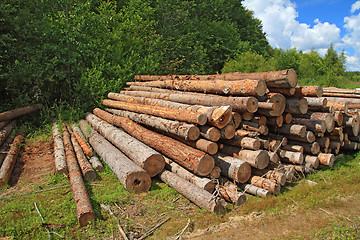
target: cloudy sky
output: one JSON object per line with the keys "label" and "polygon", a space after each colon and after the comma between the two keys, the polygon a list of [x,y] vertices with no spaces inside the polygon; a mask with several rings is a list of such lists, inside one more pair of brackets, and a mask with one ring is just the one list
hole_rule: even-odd
{"label": "cloudy sky", "polygon": [[323,56],[330,45],[332,43],[339,52],[344,49],[347,57],[347,70],[352,71],[360,71],[360,1],[336,0],[245,0],[243,3],[248,9],[253,11],[255,16],[261,20],[269,42],[274,47],[280,47],[284,49],[294,47],[299,50],[305,51],[309,51],[314,48]]}

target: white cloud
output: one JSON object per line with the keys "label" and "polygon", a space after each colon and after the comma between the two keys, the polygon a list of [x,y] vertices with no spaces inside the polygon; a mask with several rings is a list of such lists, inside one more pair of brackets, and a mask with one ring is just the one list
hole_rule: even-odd
{"label": "white cloud", "polygon": [[352,3],[351,9],[351,13],[353,13],[357,10],[360,9],[360,1],[355,2],[353,5]]}
{"label": "white cloud", "polygon": [[[354,52],[353,56],[348,56],[347,59],[347,64],[346,64],[349,70],[355,70],[359,71],[360,69],[360,14],[356,14],[358,15],[353,15],[344,18],[344,28],[345,28],[347,32],[345,35],[342,40],[342,46],[346,47],[350,47],[352,48]],[[352,5],[351,9],[359,9],[360,7],[360,0]]]}

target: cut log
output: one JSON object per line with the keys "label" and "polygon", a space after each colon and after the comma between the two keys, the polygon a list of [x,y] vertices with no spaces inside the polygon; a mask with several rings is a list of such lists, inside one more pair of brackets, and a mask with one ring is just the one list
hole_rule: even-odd
{"label": "cut log", "polygon": [[186,111],[180,110],[161,107],[155,106],[149,106],[141,104],[135,104],[116,101],[105,99],[102,103],[104,106],[122,109],[123,110],[131,111],[139,113],[147,114],[160,117],[169,119],[174,120],[182,121],[190,123],[195,123],[200,125],[204,125],[207,121],[207,117],[203,114],[199,113],[194,113],[190,111]]}
{"label": "cut log", "polygon": [[120,93],[132,96],[140,96],[152,98],[168,100],[170,101],[189,104],[193,105],[216,106],[231,106],[233,110],[239,112],[243,112],[247,111],[251,113],[258,111],[258,100],[253,97],[229,97],[207,94],[196,93],[174,92],[153,92],[149,91],[125,91]]}
{"label": "cut log", "polygon": [[252,168],[252,174],[258,176],[266,178],[274,181],[282,186],[284,186],[286,183],[286,177],[284,173],[277,171],[266,169],[261,170],[254,168]]}
{"label": "cut log", "polygon": [[271,192],[262,188],[257,187],[250,184],[239,184],[238,186],[245,192],[257,196],[264,198],[269,197],[271,194]]}
{"label": "cut log", "polygon": [[209,193],[213,193],[215,189],[215,183],[210,179],[202,177],[202,178],[195,175],[171,160],[167,158],[165,158],[166,165],[166,169],[176,174],[182,178],[209,192]]}
{"label": "cut log", "polygon": [[349,108],[348,107],[349,102],[342,102],[332,101],[328,99],[327,107],[328,106],[333,106],[335,109],[335,111],[344,111],[342,112],[347,113]]}
{"label": "cut log", "polygon": [[217,166],[216,165],[208,176],[210,179],[218,179],[221,175],[221,168]]}
{"label": "cut log", "polygon": [[349,142],[345,142],[344,145],[343,147],[342,145],[342,149],[351,150],[351,151],[355,151],[359,149],[359,143],[357,142],[347,141]]}
{"label": "cut log", "polygon": [[294,152],[298,152],[303,153],[304,151],[304,147],[300,145],[291,145],[287,144],[287,145],[281,147],[282,150]]}
{"label": "cut log", "polygon": [[334,154],[330,154],[320,153],[318,156],[320,163],[320,164],[325,165],[331,167],[333,167],[334,163],[336,159]]}
{"label": "cut log", "polygon": [[184,138],[184,139],[193,141],[198,139],[200,135],[200,131],[198,127],[193,124],[188,124],[188,123],[170,120],[145,114],[141,114],[127,111],[120,110],[107,108],[106,111],[110,112],[123,117],[127,117],[132,120],[140,124],[143,124],[152,128],[173,134],[180,137]]}
{"label": "cut log", "polygon": [[282,126],[284,123],[284,119],[283,115],[281,115],[277,117],[271,117],[267,118],[268,122],[267,120],[267,124],[268,126],[277,127],[282,127]]}
{"label": "cut log", "polygon": [[331,149],[334,154],[338,154],[340,151],[341,146],[342,148],[343,142],[337,141],[331,141],[330,144],[329,148]]}
{"label": "cut log", "polygon": [[280,159],[283,161],[288,163],[301,164],[299,165],[303,164],[304,160],[304,157],[302,153],[300,152],[295,152],[282,150],[280,150],[285,152],[284,154],[284,158]]}
{"label": "cut log", "polygon": [[323,88],[320,86],[299,86],[299,85],[295,87],[295,93],[294,95],[298,97],[315,97],[319,98],[322,97],[323,93]]}
{"label": "cut log", "polygon": [[324,109],[327,105],[327,101],[328,101],[326,97],[318,97],[320,98],[314,97],[305,97],[306,101],[307,100],[309,108],[310,107],[318,108],[320,109]]}
{"label": "cut log", "polygon": [[344,117],[344,114],[340,111],[335,111],[334,118],[334,119],[336,122],[338,126],[342,126],[343,121]]}
{"label": "cut log", "polygon": [[195,141],[193,141],[185,140],[177,136],[176,136],[169,134],[165,134],[168,136],[187,145],[207,153],[211,155],[216,154],[218,151],[218,144],[215,142],[214,142],[201,138]]}
{"label": "cut log", "polygon": [[296,90],[294,89],[296,88],[268,88],[269,92],[275,93],[279,93],[285,96],[292,96],[294,95]]}
{"label": "cut log", "polygon": [[71,142],[70,135],[67,129],[66,125],[63,124],[63,139],[65,148],[66,158],[69,174],[69,178],[74,198],[75,205],[77,214],[77,219],[81,226],[86,226],[90,221],[95,219],[95,215],[85,186],[83,181],[73,148]]}
{"label": "cut log", "polygon": [[242,121],[242,119],[241,115],[237,112],[232,112],[232,117],[235,128],[237,129]]}
{"label": "cut log", "polygon": [[11,133],[14,128],[15,128],[16,120],[14,120],[12,121],[6,125],[3,129],[0,130],[0,147],[3,144]]}
{"label": "cut log", "polygon": [[245,148],[245,149],[258,150],[260,147],[260,143],[259,139],[247,137],[241,137],[237,135],[235,135],[234,138],[233,138],[229,140],[222,139],[221,142],[230,145]]}
{"label": "cut log", "polygon": [[284,117],[282,118],[284,118],[284,122],[287,124],[293,123],[292,122],[293,118],[291,113],[286,113]]}
{"label": "cut log", "polygon": [[241,128],[245,130],[250,131],[259,132],[261,134],[266,135],[267,127],[265,125],[261,125],[253,122],[247,121],[243,121],[241,124]]}
{"label": "cut log", "polygon": [[305,160],[306,163],[310,163],[313,167],[315,169],[317,169],[319,165],[320,162],[318,157],[316,156],[306,155],[304,160]]}
{"label": "cut log", "polygon": [[238,129],[235,134],[241,137],[246,137],[244,136],[253,137],[258,137],[259,135],[259,133],[258,132],[254,132],[248,131],[242,129]]}
{"label": "cut log", "polygon": [[253,116],[253,113],[247,112],[243,112],[242,115],[241,114],[243,120],[248,121],[252,120]]}
{"label": "cut log", "polygon": [[182,166],[194,173],[201,176],[206,176],[210,173],[214,166],[214,159],[210,156],[201,151],[197,150],[171,138],[154,132],[147,129],[139,125],[127,118],[116,116],[97,108],[93,111],[96,116],[116,126],[123,128],[127,133],[170,158]]}
{"label": "cut log", "polygon": [[68,168],[66,163],[65,152],[64,146],[61,134],[60,133],[58,127],[58,123],[54,123],[53,125],[53,129],[52,134],[53,132],[54,146],[54,158],[56,173],[61,174],[66,173],[64,174],[68,174]]}
{"label": "cut log", "polygon": [[71,128],[76,139],[80,145],[83,150],[85,154],[88,158],[92,157],[94,154],[92,149],[90,145],[87,141],[80,128],[74,123],[71,126]]}
{"label": "cut log", "polygon": [[271,162],[274,163],[280,163],[280,158],[278,154],[274,152],[270,152],[270,150],[268,153],[270,161],[271,164]]}
{"label": "cut log", "polygon": [[286,101],[285,97],[281,94],[277,93],[270,93],[266,95],[266,96],[258,98],[261,102],[273,103],[274,105],[275,106],[271,109],[258,109],[257,113],[270,117],[275,116],[275,117],[278,116],[282,115],[285,109],[286,105]]}
{"label": "cut log", "polygon": [[22,145],[21,144],[23,140],[24,136],[23,137],[24,133],[20,133],[19,135],[15,137],[5,158],[1,166],[0,171],[0,187],[5,186],[8,182],[10,178],[12,173],[18,156]]}
{"label": "cut log", "polygon": [[290,140],[297,141],[301,142],[310,143],[314,142],[316,138],[313,132],[311,131],[306,131],[306,133],[305,137],[302,137],[294,135],[287,135],[286,137]]}
{"label": "cut log", "polygon": [[38,111],[42,109],[42,105],[40,104],[35,104],[37,105],[33,105],[15,109],[0,113],[0,121],[6,121],[11,120],[20,116],[26,115],[36,111]]}
{"label": "cut log", "polygon": [[335,126],[334,116],[333,115],[329,113],[317,112],[309,112],[309,115],[302,115],[305,116],[309,116],[310,119],[317,120],[321,120],[325,121],[326,127],[328,132],[332,132]]}
{"label": "cut log", "polygon": [[269,191],[273,194],[275,195],[279,193],[281,189],[280,185],[276,184],[276,182],[272,180],[265,178],[264,178],[257,176],[251,176],[248,182],[255,186],[265,189]]}
{"label": "cut log", "polygon": [[267,125],[267,117],[262,115],[255,115],[251,121],[258,124],[263,125]]}
{"label": "cut log", "polygon": [[251,168],[249,164],[245,161],[219,153],[214,156],[214,158],[217,166],[219,166],[221,170],[221,174],[229,178],[234,180],[235,182],[244,183],[248,180],[251,175]]}
{"label": "cut log", "polygon": [[161,172],[165,166],[165,162],[164,158],[161,154],[156,151],[135,138],[125,132],[121,129],[117,128],[103,120],[92,114],[87,114],[86,119],[92,126],[110,142],[114,145],[120,150],[128,157],[139,166],[145,170],[149,175],[151,177],[155,176]]}
{"label": "cut log", "polygon": [[328,148],[330,143],[330,139],[327,137],[320,137],[322,138],[317,138],[316,140],[319,145],[322,149]]}
{"label": "cut log", "polygon": [[205,126],[200,126],[200,135],[206,139],[210,140],[211,141],[216,142],[220,139],[221,135],[220,130],[214,127],[209,126],[207,125],[203,125]]}
{"label": "cut log", "polygon": [[89,162],[90,162],[93,168],[94,169],[100,172],[103,172],[104,170],[104,168],[101,162],[97,156],[95,155],[93,155],[93,156],[89,158]]}
{"label": "cut log", "polygon": [[220,130],[221,137],[225,139],[232,139],[235,135],[236,129],[233,123],[231,123],[229,124]]}
{"label": "cut log", "polygon": [[304,154],[305,153],[312,155],[317,155],[320,151],[320,145],[316,142],[310,143],[306,143],[295,141],[289,141],[288,143],[291,145],[299,145],[303,146],[304,150]]}
{"label": "cut log", "polygon": [[224,94],[229,95],[252,96],[263,96],[266,92],[267,88],[265,82],[261,80],[248,80],[236,80],[232,81],[216,80],[205,81],[199,80],[194,81],[190,80],[166,80],[160,81],[138,82],[127,82],[128,87],[132,85],[138,86],[143,86],[164,88],[184,91],[189,92],[200,92],[205,93]]}
{"label": "cut log", "polygon": [[287,98],[286,101],[286,105],[285,112],[287,112],[293,114],[306,114],[308,110],[308,103],[306,99],[304,98]]}
{"label": "cut log", "polygon": [[323,120],[316,120],[300,118],[293,118],[293,123],[306,126],[307,130],[308,130],[319,133],[325,133],[327,129],[326,126],[326,122]]}
{"label": "cut log", "polygon": [[302,137],[305,137],[306,135],[306,126],[295,124],[284,124],[283,126],[275,129],[271,128],[269,129],[275,133],[278,133],[288,135],[294,135]]}
{"label": "cut log", "polygon": [[160,179],[178,192],[184,196],[196,205],[201,208],[206,209],[211,212],[215,212],[217,214],[223,214],[226,209],[226,202],[222,199],[212,197],[212,194],[187,181],[173,173],[164,169],[160,174]]}
{"label": "cut log", "polygon": [[238,186],[233,183],[226,178],[225,177],[221,177],[219,181],[220,182],[219,191],[220,196],[225,199],[225,200],[234,204],[238,206],[242,205],[246,200],[246,195],[243,193],[238,191]]}

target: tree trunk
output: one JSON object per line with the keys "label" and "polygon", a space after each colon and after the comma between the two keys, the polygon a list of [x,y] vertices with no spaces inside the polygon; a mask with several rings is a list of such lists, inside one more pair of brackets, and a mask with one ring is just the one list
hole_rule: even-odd
{"label": "tree trunk", "polygon": [[286,101],[285,97],[281,94],[277,93],[270,93],[265,96],[257,99],[262,102],[273,103],[274,105],[275,106],[271,109],[258,109],[257,113],[270,117],[276,117],[282,115],[285,109],[286,105]]}
{"label": "tree trunk", "polygon": [[206,139],[210,140],[211,141],[216,142],[220,139],[221,135],[220,130],[214,127],[209,126],[207,125],[203,125],[205,126],[200,126],[200,135]]}
{"label": "tree trunk", "polygon": [[315,141],[316,139],[316,138],[313,132],[309,131],[306,131],[306,133],[305,137],[301,137],[294,135],[287,135],[286,137],[290,140],[298,141],[300,142],[311,143]]}
{"label": "tree trunk", "polygon": [[204,139],[201,138],[195,141],[193,141],[185,140],[177,136],[176,136],[169,134],[165,134],[168,136],[191,147],[202,151],[207,153],[211,155],[216,154],[218,151],[218,144],[215,142],[214,142]]}
{"label": "tree trunk", "polygon": [[55,122],[53,125],[53,129],[54,149],[54,159],[56,171],[59,174],[64,174],[62,173],[68,174],[68,168],[66,162],[64,145],[63,142],[62,137],[59,131],[57,122],[56,124]]}
{"label": "tree trunk", "polygon": [[244,183],[248,180],[251,175],[251,168],[249,164],[245,161],[238,159],[219,153],[214,156],[215,161],[217,166],[219,166],[221,170],[221,174],[229,178],[234,180],[235,182]]}
{"label": "tree trunk", "polygon": [[307,130],[309,130],[318,133],[325,133],[326,131],[326,122],[323,120],[316,120],[300,118],[293,118],[293,123],[306,126]]}
{"label": "tree trunk", "polygon": [[306,155],[304,160],[305,160],[306,163],[310,163],[313,167],[315,169],[317,169],[319,165],[320,162],[318,157],[309,155]]}
{"label": "tree trunk", "polygon": [[69,172],[69,178],[74,198],[75,206],[76,206],[77,218],[81,226],[86,226],[90,221],[95,219],[95,215],[83,181],[73,148],[71,142],[69,133],[67,129],[66,125],[63,125],[63,139],[65,148],[67,164]]}
{"label": "tree trunk", "polygon": [[23,140],[23,133],[20,133],[19,135],[15,137],[5,158],[1,166],[0,171],[0,187],[5,186],[8,182],[10,178],[14,168],[16,161],[18,155],[20,151],[22,145],[21,144]]}
{"label": "tree trunk", "polygon": [[346,113],[347,113],[349,108],[348,107],[349,102],[342,102],[332,101],[328,99],[327,106],[333,106],[335,109],[335,111],[342,111]]}
{"label": "tree trunk", "polygon": [[0,121],[6,121],[11,120],[20,116],[26,115],[31,113],[42,109],[42,105],[40,104],[35,104],[37,105],[33,105],[15,109],[0,113]]}
{"label": "tree trunk", "polygon": [[302,153],[300,152],[294,152],[282,150],[283,151],[285,152],[284,157],[283,159],[282,157],[282,161],[289,163],[300,164],[300,165],[303,164],[304,160],[304,157]]}
{"label": "tree trunk", "polygon": [[12,121],[6,125],[3,129],[0,130],[0,147],[3,144],[11,133],[14,128],[15,128],[16,120],[14,120]]}
{"label": "tree trunk", "polygon": [[196,205],[201,208],[206,209],[211,212],[215,212],[217,214],[221,214],[225,213],[227,203],[223,199],[215,198],[210,193],[187,181],[173,173],[164,169],[160,174],[161,180],[166,183],[171,187],[184,196]]}
{"label": "tree trunk", "polygon": [[305,137],[306,135],[306,127],[302,125],[292,124],[285,124],[281,127],[276,129],[270,128],[273,132],[288,135],[294,135],[302,137]]}
{"label": "tree trunk", "polygon": [[287,98],[286,101],[286,105],[285,112],[287,112],[293,114],[306,114],[308,110],[308,103],[306,99],[304,98]]}
{"label": "tree trunk", "polygon": [[80,145],[83,150],[85,154],[88,158],[92,157],[94,155],[93,150],[92,150],[90,145],[87,141],[80,128],[74,123],[71,127],[73,131],[73,133],[76,139]]}
{"label": "tree trunk", "polygon": [[238,191],[238,186],[233,183],[226,178],[225,177],[221,177],[219,181],[220,182],[219,191],[220,196],[226,200],[227,201],[239,206],[246,202],[246,195],[243,193]]}
{"label": "tree trunk", "polygon": [[153,106],[149,106],[141,104],[135,104],[116,101],[105,99],[102,103],[104,106],[116,108],[134,112],[153,115],[156,116],[169,119],[181,121],[203,125],[207,122],[207,118],[204,114],[194,113],[193,112],[180,110],[161,107]]}
{"label": "tree trunk", "polygon": [[96,116],[114,125],[118,126],[122,128],[128,133],[134,137],[139,140],[170,158],[182,166],[194,173],[201,176],[205,176],[210,173],[214,166],[214,159],[210,156],[198,150],[192,148],[184,144],[169,137],[156,133],[145,128],[137,124],[130,120],[130,119],[110,114],[97,108],[93,111]]}
{"label": "tree trunk", "polygon": [[272,87],[268,88],[269,92],[274,93],[279,93],[286,96],[292,96],[294,95],[296,90],[294,89],[296,88],[270,88]]}
{"label": "tree trunk", "polygon": [[318,156],[320,163],[320,164],[325,165],[331,167],[333,167],[334,163],[336,159],[334,154],[330,154],[320,153]]}
{"label": "tree trunk", "polygon": [[272,180],[265,178],[264,178],[257,176],[251,176],[248,182],[255,186],[265,189],[269,191],[273,194],[275,195],[279,193],[281,189],[280,185],[276,184],[276,182]]}
{"label": "tree trunk", "polygon": [[269,197],[271,194],[271,192],[262,188],[260,188],[256,186],[249,184],[239,184],[239,187],[247,193],[264,198]]}
{"label": "tree trunk", "polygon": [[92,126],[110,142],[134,162],[148,173],[150,177],[154,177],[162,171],[165,166],[165,161],[163,156],[151,148],[135,138],[125,132],[121,129],[115,127],[92,114],[87,114],[86,119]]}
{"label": "tree trunk", "polygon": [[224,140],[226,139],[221,140],[221,142],[230,145],[245,148],[245,149],[258,150],[260,147],[260,143],[259,139],[247,137],[241,137],[237,135],[235,135],[234,138],[233,138],[229,140]]}

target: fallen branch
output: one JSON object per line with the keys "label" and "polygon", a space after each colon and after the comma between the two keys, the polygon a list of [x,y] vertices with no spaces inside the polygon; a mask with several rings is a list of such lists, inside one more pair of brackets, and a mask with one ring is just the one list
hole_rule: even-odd
{"label": "fallen branch", "polygon": [[103,209],[108,210],[111,216],[115,219],[116,219],[118,228],[122,236],[125,240],[129,240],[125,233],[120,224],[120,221],[119,220],[111,210],[110,207],[103,204],[100,204],[100,205]]}
{"label": "fallen branch", "polygon": [[168,217],[164,219],[157,224],[143,235],[139,238],[137,239],[140,240],[144,239],[154,233],[157,228],[158,228],[170,219],[170,217]]}

